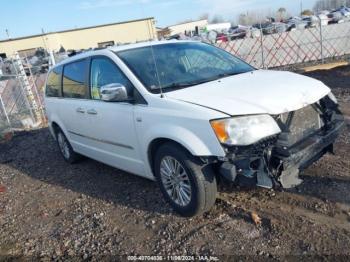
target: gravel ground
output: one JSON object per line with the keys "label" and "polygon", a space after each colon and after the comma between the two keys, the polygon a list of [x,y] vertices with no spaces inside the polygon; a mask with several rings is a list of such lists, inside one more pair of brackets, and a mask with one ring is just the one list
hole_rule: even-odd
{"label": "gravel ground", "polygon": [[[344,130],[335,147],[336,155],[327,155],[308,169],[303,174],[304,183],[296,189],[279,191],[260,189],[244,189],[231,185],[221,186],[216,205],[212,211],[202,216],[191,219],[184,219],[175,214],[163,200],[160,191],[155,183],[112,168],[92,160],[86,159],[75,165],[69,165],[65,163],[47,129],[41,129],[34,131],[17,133],[12,140],[0,145],[0,259],[7,257],[38,257],[61,260],[71,258],[96,260],[122,255],[209,255],[228,260],[234,256],[256,260],[261,258],[292,259],[301,256],[312,259],[335,258],[346,261],[350,253],[350,137],[348,129]],[[306,75],[320,79],[332,87],[344,109],[350,117],[350,66],[323,72],[313,72]],[[261,218],[261,225],[256,225],[252,218],[252,212]]]}

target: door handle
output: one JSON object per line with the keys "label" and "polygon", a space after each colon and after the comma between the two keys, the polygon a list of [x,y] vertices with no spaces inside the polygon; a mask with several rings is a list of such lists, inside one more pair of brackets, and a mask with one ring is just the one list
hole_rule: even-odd
{"label": "door handle", "polygon": [[86,112],[89,114],[93,115],[97,115],[97,111],[94,109],[90,109]]}
{"label": "door handle", "polygon": [[82,108],[80,107],[76,109],[76,112],[81,113],[85,113],[85,110]]}

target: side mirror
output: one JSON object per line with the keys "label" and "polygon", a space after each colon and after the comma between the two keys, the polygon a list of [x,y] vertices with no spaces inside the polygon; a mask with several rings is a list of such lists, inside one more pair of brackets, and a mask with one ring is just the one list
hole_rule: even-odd
{"label": "side mirror", "polygon": [[109,102],[118,102],[127,101],[128,99],[128,95],[126,89],[126,87],[121,84],[117,83],[110,83],[112,84],[105,85],[100,88],[100,90],[101,100]]}

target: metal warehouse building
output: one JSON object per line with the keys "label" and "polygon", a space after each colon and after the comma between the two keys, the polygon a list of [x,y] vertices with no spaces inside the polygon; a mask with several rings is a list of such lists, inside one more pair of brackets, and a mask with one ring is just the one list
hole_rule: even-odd
{"label": "metal warehouse building", "polygon": [[136,42],[156,39],[157,35],[154,17],[122,22],[68,30],[48,33],[5,40],[0,40],[0,55],[3,57],[10,57],[17,51],[21,54],[30,54],[38,48],[42,48],[58,52],[61,47],[62,47],[66,50],[74,49],[75,50],[109,46],[110,45]]}

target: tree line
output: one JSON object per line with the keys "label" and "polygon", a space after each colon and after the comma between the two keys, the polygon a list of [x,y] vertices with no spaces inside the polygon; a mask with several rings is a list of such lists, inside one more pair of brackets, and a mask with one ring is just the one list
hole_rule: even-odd
{"label": "tree line", "polygon": [[323,10],[329,10],[336,9],[342,6],[350,6],[350,0],[318,0],[315,4],[313,9],[315,12]]}
{"label": "tree line", "polygon": [[[209,15],[208,13],[200,15],[198,19],[207,19],[211,23],[231,22],[233,24],[237,23],[241,25],[250,25],[262,22],[268,18],[273,17],[278,21],[282,21],[287,19],[293,15],[284,7],[280,7],[276,12],[268,11],[252,11],[244,13],[239,14],[237,18],[227,19],[220,15]],[[350,7],[350,0],[317,0],[312,9],[312,10],[307,9],[302,11],[299,15],[303,15],[308,16],[323,10],[331,10],[336,9],[342,6]]]}

